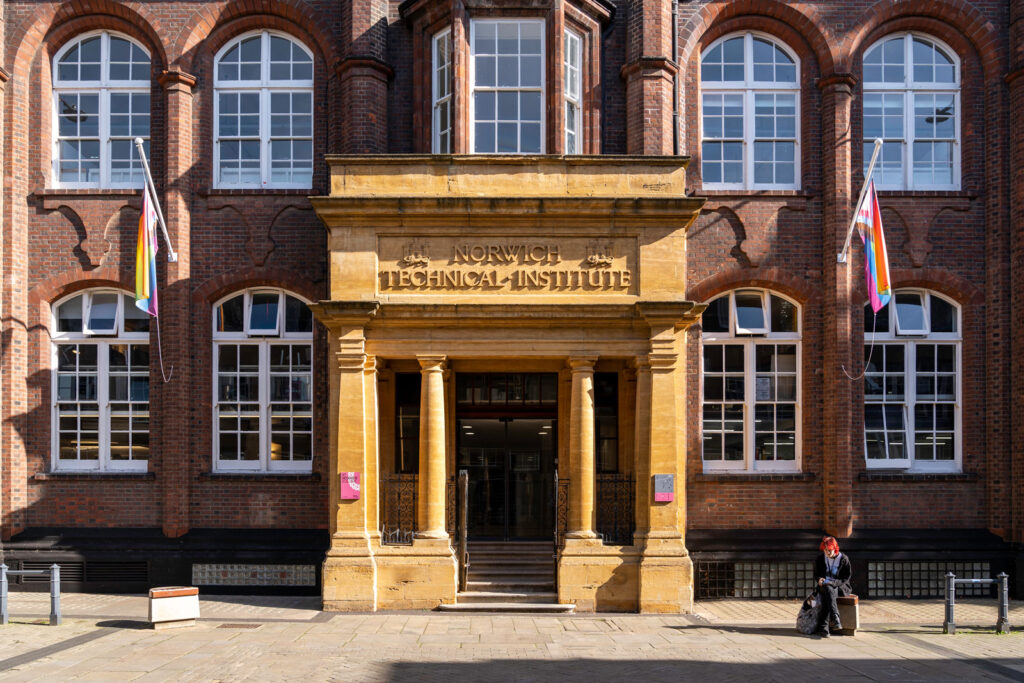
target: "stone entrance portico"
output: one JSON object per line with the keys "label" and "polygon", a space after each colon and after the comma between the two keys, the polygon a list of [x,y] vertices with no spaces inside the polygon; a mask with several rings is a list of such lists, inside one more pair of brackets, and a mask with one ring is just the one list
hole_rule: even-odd
{"label": "stone entrance portico", "polygon": [[[685,198],[685,159],[656,157],[389,156],[385,157],[327,157],[332,171],[332,195],[312,200],[329,231],[331,298],[312,307],[330,334],[331,485],[331,545],[323,569],[324,609],[347,610],[430,608],[456,601],[458,567],[447,529],[447,481],[455,474],[454,379],[461,372],[541,372],[558,374],[558,476],[569,480],[567,527],[558,561],[557,598],[582,610],[687,611],[692,607],[692,566],[685,545],[685,406],[683,330],[697,319],[703,307],[685,299],[685,233],[704,200]],[[607,545],[595,531],[594,372],[612,372],[623,378],[618,407],[618,450],[620,466],[636,478],[633,545]],[[420,372],[419,434],[416,529],[411,545],[385,545],[380,534],[380,480],[390,470],[395,438],[394,375]],[[358,472],[362,483],[359,499],[340,499],[341,472]],[[674,499],[656,503],[652,487],[653,475],[672,475]]]}

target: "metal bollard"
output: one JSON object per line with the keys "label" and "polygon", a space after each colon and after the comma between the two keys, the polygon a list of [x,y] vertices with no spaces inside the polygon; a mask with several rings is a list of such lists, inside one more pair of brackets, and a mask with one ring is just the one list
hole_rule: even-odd
{"label": "metal bollard", "polygon": [[997,576],[999,583],[999,612],[996,627],[996,633],[1001,634],[1005,634],[1010,632],[1010,628],[1008,616],[1008,576],[1004,571]]}
{"label": "metal bollard", "polygon": [[945,590],[946,594],[945,617],[943,627],[943,634],[955,634],[956,630],[955,615],[955,575],[951,572],[947,572],[946,577],[946,586]]}
{"label": "metal bollard", "polygon": [[7,625],[9,620],[8,607],[8,581],[7,572],[8,568],[6,564],[0,564],[0,625]]}
{"label": "metal bollard", "polygon": [[55,563],[51,565],[50,590],[51,596],[50,625],[61,625],[62,621],[60,607],[60,566]]}

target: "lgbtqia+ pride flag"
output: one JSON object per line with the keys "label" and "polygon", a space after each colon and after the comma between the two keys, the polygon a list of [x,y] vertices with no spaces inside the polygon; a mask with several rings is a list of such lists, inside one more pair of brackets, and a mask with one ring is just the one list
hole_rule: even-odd
{"label": "lgbtqia+ pride flag", "polygon": [[872,308],[875,313],[881,310],[891,299],[891,290],[887,251],[884,237],[881,217],[874,185],[872,180],[860,206],[857,210],[856,224],[861,238],[864,244],[866,283]]}
{"label": "lgbtqia+ pride flag", "polygon": [[136,281],[135,304],[139,309],[148,313],[152,316],[158,316],[158,307],[156,285],[157,281],[156,272],[156,255],[158,248],[156,231],[157,223],[157,215],[147,182],[144,189],[142,211],[139,221],[136,258]]}

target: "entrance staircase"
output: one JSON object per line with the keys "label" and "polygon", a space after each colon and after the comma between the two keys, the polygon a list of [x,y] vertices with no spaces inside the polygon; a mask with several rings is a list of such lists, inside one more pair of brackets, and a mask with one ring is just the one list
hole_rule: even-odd
{"label": "entrance staircase", "polygon": [[469,542],[468,547],[469,564],[466,591],[459,591],[455,605],[440,605],[440,610],[451,612],[553,613],[572,613],[576,605],[557,603],[552,542]]}

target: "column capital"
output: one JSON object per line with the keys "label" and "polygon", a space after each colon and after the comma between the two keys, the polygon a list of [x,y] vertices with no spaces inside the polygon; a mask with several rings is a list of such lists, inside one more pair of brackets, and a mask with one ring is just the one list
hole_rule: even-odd
{"label": "column capital", "polygon": [[598,359],[598,355],[580,355],[578,356],[572,356],[567,359],[566,364],[574,373],[579,372],[591,372]]}
{"label": "column capital", "polygon": [[177,91],[192,94],[194,88],[198,80],[196,76],[177,70],[164,70],[157,80],[160,85],[167,91]]}
{"label": "column capital", "polygon": [[644,372],[650,372],[652,364],[651,363],[651,359],[649,353],[632,358],[630,364],[637,374]]}
{"label": "column capital", "polygon": [[446,368],[447,355],[417,355],[416,358],[420,364],[422,372],[443,372]]}
{"label": "column capital", "polygon": [[817,84],[818,88],[824,92],[834,91],[846,94],[851,94],[858,80],[851,73],[834,73],[822,77],[818,79]]}

